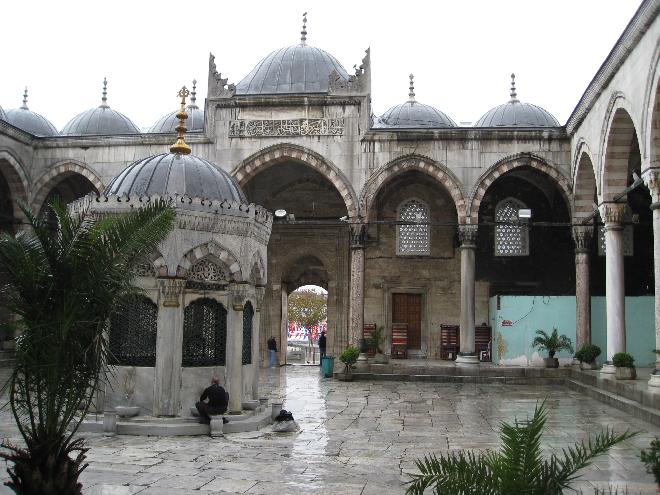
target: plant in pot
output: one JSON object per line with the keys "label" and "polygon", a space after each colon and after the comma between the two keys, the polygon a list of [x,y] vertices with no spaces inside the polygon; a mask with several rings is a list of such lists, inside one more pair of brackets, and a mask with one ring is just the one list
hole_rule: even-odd
{"label": "plant in pot", "polygon": [[353,379],[352,370],[354,365],[357,361],[360,352],[358,348],[354,346],[348,346],[340,355],[340,360],[345,366],[343,374],[338,374],[338,378],[341,380],[350,381]]}
{"label": "plant in pot", "polygon": [[372,332],[369,344],[371,348],[375,350],[374,357],[374,363],[379,364],[386,364],[388,360],[387,356],[384,355],[382,350],[381,345],[384,341],[384,326],[379,326]]}
{"label": "plant in pot", "polygon": [[571,339],[564,335],[559,335],[557,328],[553,328],[552,334],[548,335],[544,330],[536,330],[537,335],[532,344],[532,346],[548,352],[548,358],[544,359],[547,368],[558,368],[559,364],[558,359],[554,357],[556,352],[564,350],[571,352],[574,352]]}
{"label": "plant in pot", "polygon": [[612,359],[613,363],[616,368],[615,375],[616,379],[625,380],[632,380],[636,379],[636,370],[634,366],[634,360],[633,356],[629,354],[624,352],[620,352],[613,355]]}
{"label": "plant in pot", "polygon": [[575,358],[579,360],[580,364],[580,368],[583,370],[594,370],[598,368],[596,363],[596,359],[601,353],[600,347],[595,345],[586,343],[575,353]]}

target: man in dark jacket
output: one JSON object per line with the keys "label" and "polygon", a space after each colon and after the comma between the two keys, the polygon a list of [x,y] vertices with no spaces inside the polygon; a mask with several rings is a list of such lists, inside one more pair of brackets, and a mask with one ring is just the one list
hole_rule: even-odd
{"label": "man in dark jacket", "polygon": [[267,343],[269,354],[269,369],[277,364],[277,344],[275,339],[272,335],[268,340]]}
{"label": "man in dark jacket", "polygon": [[[205,389],[200,397],[200,401],[195,404],[200,416],[207,424],[210,423],[210,415],[216,415],[225,413],[228,403],[229,395],[222,386],[219,385],[219,378],[214,376],[212,379],[212,385]],[[224,418],[222,422],[226,422]]]}
{"label": "man in dark jacket", "polygon": [[322,358],[326,356],[326,338],[325,331],[322,331],[320,336],[318,340],[318,344],[320,353],[320,360],[322,360]]}

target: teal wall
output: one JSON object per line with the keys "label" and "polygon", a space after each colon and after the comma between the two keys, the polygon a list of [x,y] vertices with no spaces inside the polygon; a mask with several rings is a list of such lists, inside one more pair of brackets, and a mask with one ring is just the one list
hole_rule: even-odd
{"label": "teal wall", "polygon": [[[493,329],[493,350],[495,362],[513,365],[543,365],[542,359],[547,355],[531,347],[537,329],[542,329],[549,333],[554,328],[571,339],[574,345],[576,340],[575,325],[575,296],[500,296],[498,310],[498,296],[490,298],[489,305],[490,323]],[[627,351],[633,355],[637,366],[647,366],[655,362],[654,296],[626,297],[626,325]],[[606,318],[604,297],[592,297],[592,342],[601,347],[602,351],[599,362],[605,361],[606,345]],[[565,351],[557,355],[561,364],[570,364],[573,355]],[[504,319],[512,322],[511,326],[501,326]],[[500,356],[500,349],[505,350]],[[498,345],[499,340],[504,344]]]}

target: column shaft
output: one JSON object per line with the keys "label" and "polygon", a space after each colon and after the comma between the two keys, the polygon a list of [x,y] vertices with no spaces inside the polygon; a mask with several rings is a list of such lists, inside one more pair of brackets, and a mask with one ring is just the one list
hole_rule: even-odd
{"label": "column shaft", "polygon": [[240,413],[242,409],[243,394],[242,365],[243,325],[243,311],[245,302],[247,299],[247,287],[243,284],[231,284],[229,294],[230,302],[228,310],[228,315],[227,327],[228,331],[227,340],[226,371],[227,369],[227,391],[229,395],[228,413]]}
{"label": "column shaft", "polygon": [[[651,206],[653,217],[654,255],[655,315],[655,348],[660,349],[660,168],[649,168],[642,174],[646,185],[651,193],[652,198],[652,202]],[[649,385],[655,387],[660,387],[660,354],[656,354],[656,361],[655,370],[649,381]]]}
{"label": "column shaft", "polygon": [[590,284],[590,249],[593,236],[593,226],[589,225],[587,226],[578,226],[573,228],[573,236],[575,243],[576,296],[576,350],[581,348],[585,344],[591,343],[591,307]]}
{"label": "column shaft", "polygon": [[365,255],[366,225],[360,224],[351,225],[351,267],[349,317],[349,345],[360,347],[360,342],[363,337],[364,321],[364,287]]}
{"label": "column shaft", "polygon": [[477,225],[461,225],[459,228],[459,238],[461,242],[460,252],[461,254],[461,287],[460,294],[461,298],[460,317],[460,353],[456,360],[456,364],[479,364],[479,357],[475,352],[475,262],[477,229]]}

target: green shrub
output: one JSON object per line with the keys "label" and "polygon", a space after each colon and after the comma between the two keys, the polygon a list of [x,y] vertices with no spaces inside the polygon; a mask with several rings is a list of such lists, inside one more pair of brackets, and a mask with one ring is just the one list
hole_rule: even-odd
{"label": "green shrub", "polygon": [[653,474],[657,485],[660,489],[660,440],[656,438],[651,442],[649,451],[642,450],[640,457],[642,462],[646,465],[646,469],[648,473]]}
{"label": "green shrub", "polygon": [[613,362],[614,366],[618,367],[629,368],[634,368],[634,357],[627,353],[616,353],[613,357]]}
{"label": "green shrub", "polygon": [[340,361],[345,364],[347,368],[350,368],[356,363],[359,356],[359,348],[352,346],[347,347],[340,355]]}
{"label": "green shrub", "polygon": [[380,346],[384,340],[384,334],[383,336],[384,326],[377,326],[373,331],[368,342],[369,348],[374,349],[376,353],[382,353],[382,350]]}
{"label": "green shrub", "polygon": [[596,358],[601,354],[601,350],[599,346],[591,344],[585,344],[576,352],[575,357],[581,362],[590,363],[594,363]]}

